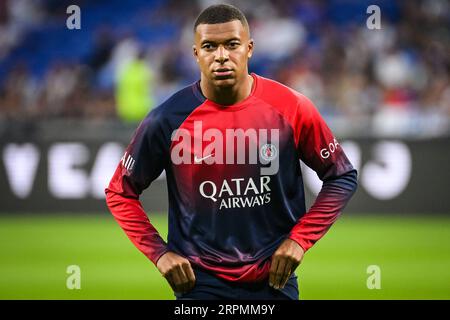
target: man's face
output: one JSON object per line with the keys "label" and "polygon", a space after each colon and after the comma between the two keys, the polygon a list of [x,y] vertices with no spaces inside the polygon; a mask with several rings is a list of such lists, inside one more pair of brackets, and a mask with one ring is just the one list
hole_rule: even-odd
{"label": "man's face", "polygon": [[194,55],[196,57],[199,67],[204,79],[213,85],[219,87],[227,87],[236,85],[239,81],[243,81],[246,77],[248,73],[248,60],[251,56],[253,51],[253,40],[250,39],[249,32],[238,19],[230,22],[215,24],[201,24],[197,26],[195,34],[195,43],[193,47]]}

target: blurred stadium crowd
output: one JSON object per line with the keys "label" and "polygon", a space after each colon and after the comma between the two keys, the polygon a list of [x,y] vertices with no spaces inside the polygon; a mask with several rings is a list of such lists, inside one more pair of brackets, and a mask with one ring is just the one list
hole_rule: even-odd
{"label": "blurred stadium crowd", "polygon": [[[450,131],[450,88],[449,1],[443,0],[388,1],[342,0],[319,1],[307,0],[262,0],[258,1],[228,1],[240,7],[248,17],[255,44],[255,55],[251,60],[250,71],[278,80],[309,96],[336,130],[369,133],[377,135],[430,136],[447,135]],[[84,1],[49,0],[0,0],[0,120],[87,119],[136,122],[148,111],[180,88],[196,80],[199,75],[192,53],[192,24],[201,9],[215,1],[110,0]],[[381,30],[371,30],[366,26],[367,6],[377,3],[381,9]],[[67,7],[76,3],[81,9],[81,30],[70,30],[66,27]]]}

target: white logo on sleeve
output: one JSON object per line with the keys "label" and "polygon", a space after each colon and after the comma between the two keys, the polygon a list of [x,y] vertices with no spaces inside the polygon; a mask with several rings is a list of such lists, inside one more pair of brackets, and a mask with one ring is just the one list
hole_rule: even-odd
{"label": "white logo on sleeve", "polygon": [[133,169],[135,162],[135,161],[132,156],[125,152],[125,153],[121,159],[122,165],[129,171],[131,171]]}
{"label": "white logo on sleeve", "polygon": [[323,159],[326,159],[330,157],[330,155],[336,151],[339,145],[339,144],[335,138],[334,138],[333,142],[330,142],[327,147],[328,148],[323,148],[320,150],[320,154]]}

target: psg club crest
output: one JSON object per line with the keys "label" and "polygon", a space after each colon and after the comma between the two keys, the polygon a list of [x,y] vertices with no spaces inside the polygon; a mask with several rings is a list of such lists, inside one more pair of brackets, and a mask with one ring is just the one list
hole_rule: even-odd
{"label": "psg club crest", "polygon": [[278,151],[274,144],[265,144],[261,147],[260,152],[260,154],[262,159],[269,162],[276,158]]}

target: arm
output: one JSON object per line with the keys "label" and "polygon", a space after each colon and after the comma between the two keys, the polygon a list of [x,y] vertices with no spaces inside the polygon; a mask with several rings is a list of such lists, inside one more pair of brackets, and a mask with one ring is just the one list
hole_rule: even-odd
{"label": "arm", "polygon": [[337,219],[357,188],[357,173],[351,164],[329,128],[312,103],[301,95],[300,100],[298,123],[298,149],[301,160],[315,171],[323,182],[322,188],[313,205],[298,221],[291,231],[287,239],[282,243],[273,256],[270,277],[270,282],[275,288],[284,287],[290,275],[300,263],[305,252],[321,239]]}
{"label": "arm", "polygon": [[131,241],[148,259],[154,263],[162,274],[168,281],[174,291],[184,292],[188,290],[194,285],[195,281],[191,267],[187,259],[169,251],[166,244],[148,218],[139,200],[139,195],[160,175],[164,168],[165,160],[164,141],[160,127],[160,122],[152,112],[140,125],[118,166],[106,190],[106,203],[113,216]]}
{"label": "arm", "polygon": [[290,233],[289,238],[295,241],[302,247],[305,252],[311,248],[328,230],[337,219],[355,191],[357,186],[357,175],[356,170],[352,170],[344,173],[340,176],[332,179],[325,180],[319,193],[314,203],[307,213],[299,220]]}

